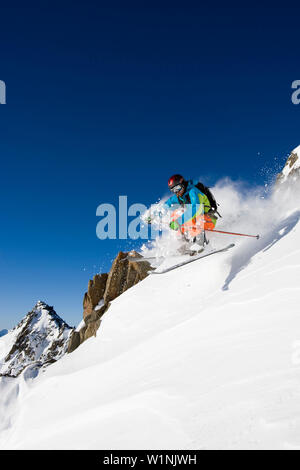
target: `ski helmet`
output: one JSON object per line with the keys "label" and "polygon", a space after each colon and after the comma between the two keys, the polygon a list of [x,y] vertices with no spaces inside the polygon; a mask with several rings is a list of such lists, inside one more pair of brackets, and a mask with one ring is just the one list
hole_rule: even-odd
{"label": "ski helmet", "polygon": [[176,193],[181,192],[185,185],[185,181],[184,179],[181,175],[177,174],[176,174],[172,176],[171,176],[168,181],[168,186],[171,191]]}

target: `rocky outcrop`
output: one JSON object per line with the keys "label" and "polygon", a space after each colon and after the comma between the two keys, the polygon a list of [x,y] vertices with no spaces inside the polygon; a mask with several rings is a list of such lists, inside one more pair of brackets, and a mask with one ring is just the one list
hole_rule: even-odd
{"label": "rocky outcrop", "polygon": [[277,187],[282,184],[288,182],[290,182],[298,180],[300,176],[300,146],[298,147],[292,151],[282,171],[277,175],[276,184]]}
{"label": "rocky outcrop", "polygon": [[[148,276],[148,271],[152,268],[148,262],[139,263],[126,260],[128,253],[119,252],[119,253],[113,263],[107,279],[107,283],[104,295],[104,300],[105,304],[109,304],[109,303],[128,289],[144,279],[144,278]],[[131,252],[130,256],[135,256],[137,259],[142,257],[135,252]]]}
{"label": "rocky outcrop", "polygon": [[88,291],[85,293],[83,303],[83,310],[84,308],[83,316],[84,320],[87,320],[89,316],[93,314],[94,310],[98,305],[100,300],[104,298],[106,287],[107,282],[108,274],[103,274],[94,276],[93,280],[90,280],[88,286]]}
{"label": "rocky outcrop", "polygon": [[38,368],[56,361],[65,354],[71,333],[73,329],[66,324],[56,313],[52,307],[43,302],[39,301],[35,306],[14,329],[10,330],[1,340],[2,344],[0,362],[0,375],[14,377],[18,376],[23,370],[29,366],[34,366]]}
{"label": "rocky outcrop", "polygon": [[[107,274],[98,274],[94,276],[93,280],[89,280],[88,289],[84,296],[83,303],[83,325],[72,333],[68,347],[68,353],[72,352],[83,342],[92,336],[95,336],[101,322],[101,318],[109,307],[111,302],[125,291],[133,286],[147,277],[148,271],[152,269],[148,262],[144,262],[140,263],[126,260],[128,253],[119,252],[112,265],[110,272]],[[130,252],[131,257],[142,258],[139,254],[135,252]]]}

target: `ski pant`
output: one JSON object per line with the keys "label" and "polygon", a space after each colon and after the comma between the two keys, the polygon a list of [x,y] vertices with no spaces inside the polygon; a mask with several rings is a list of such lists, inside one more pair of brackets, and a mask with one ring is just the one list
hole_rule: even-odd
{"label": "ski pant", "polygon": [[181,233],[188,237],[190,239],[200,239],[202,234],[203,236],[205,230],[212,230],[216,227],[217,217],[213,213],[204,214],[181,225],[180,229]]}

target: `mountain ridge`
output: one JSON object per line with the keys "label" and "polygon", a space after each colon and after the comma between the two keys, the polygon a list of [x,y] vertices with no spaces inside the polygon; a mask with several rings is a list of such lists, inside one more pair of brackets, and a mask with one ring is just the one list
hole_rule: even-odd
{"label": "mountain ridge", "polygon": [[28,366],[34,364],[39,367],[56,361],[65,353],[69,337],[73,329],[65,321],[60,318],[52,307],[41,301],[38,301],[32,310],[11,330],[1,339],[0,348],[0,375],[16,377]]}
{"label": "mountain ridge", "polygon": [[[300,220],[299,202],[293,199],[290,204],[283,204],[284,211],[277,211],[286,191],[283,187],[283,194],[276,193],[272,202],[273,217],[262,219],[258,210],[245,214],[249,224],[259,219],[263,236],[258,240],[237,240],[235,248],[230,252],[193,263],[160,276],[149,276],[116,298],[101,319],[101,333],[85,342],[71,354],[66,354],[24,389],[11,418],[12,425],[0,434],[0,447],[17,449],[162,449],[295,449],[300,447],[299,369],[298,348],[300,326],[299,301],[300,254],[299,249]],[[264,213],[268,215],[271,209],[269,202],[256,198]],[[216,233],[210,242],[218,242]],[[247,200],[243,207],[250,207]],[[225,243],[222,236],[219,243]]]}
{"label": "mountain ridge", "polygon": [[[210,245],[219,246],[235,240],[236,246],[232,251],[192,263],[160,276],[149,276],[123,290],[128,271],[121,269],[115,279],[121,279],[121,286],[111,284],[112,291],[122,295],[107,297],[109,308],[103,311],[107,277],[92,280],[84,297],[84,324],[77,332],[84,330],[92,319],[93,334],[70,354],[65,353],[33,381],[30,366],[15,379],[15,388],[2,399],[0,394],[0,421],[6,424],[0,431],[0,447],[10,449],[196,449],[300,449],[299,378],[300,355],[299,348],[300,256],[299,247],[300,222],[298,173],[293,171],[299,154],[295,157],[289,158],[283,170],[284,184],[278,184],[268,199],[254,193],[245,198],[231,185],[216,188],[225,204],[220,225],[225,229],[237,228],[246,232],[259,230],[260,239],[238,239],[209,233]],[[3,387],[13,386],[9,378],[1,377]],[[101,322],[100,334],[95,334]],[[15,391],[21,383],[21,393]]]}

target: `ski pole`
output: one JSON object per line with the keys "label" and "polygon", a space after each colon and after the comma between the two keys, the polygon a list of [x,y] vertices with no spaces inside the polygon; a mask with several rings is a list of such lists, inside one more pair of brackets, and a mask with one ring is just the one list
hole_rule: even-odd
{"label": "ski pole", "polygon": [[220,233],[233,235],[240,236],[250,237],[258,239],[260,238],[260,235],[253,235],[238,233],[222,231],[213,229],[205,229],[205,231],[208,231]]}

